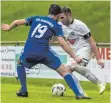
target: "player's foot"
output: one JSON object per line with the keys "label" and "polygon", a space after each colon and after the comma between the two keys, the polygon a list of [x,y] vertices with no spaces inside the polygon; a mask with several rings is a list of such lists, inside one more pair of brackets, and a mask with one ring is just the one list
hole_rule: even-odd
{"label": "player's foot", "polygon": [[16,92],[16,95],[20,97],[28,97],[28,92],[26,91],[27,92],[23,92],[20,90]]}
{"label": "player's foot", "polygon": [[87,93],[84,93],[84,96],[88,97]]}
{"label": "player's foot", "polygon": [[76,99],[90,99],[92,98],[88,97],[89,96],[85,93],[81,96],[76,96]]}
{"label": "player's foot", "polygon": [[76,96],[76,99],[80,100],[81,99],[92,99],[90,97],[86,96]]}
{"label": "player's foot", "polygon": [[98,85],[100,91],[100,95],[104,93],[106,87],[106,83],[102,82],[102,83]]}

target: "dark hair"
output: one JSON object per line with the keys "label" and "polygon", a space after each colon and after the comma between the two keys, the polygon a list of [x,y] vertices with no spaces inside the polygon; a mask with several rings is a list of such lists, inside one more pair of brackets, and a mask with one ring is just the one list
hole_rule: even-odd
{"label": "dark hair", "polygon": [[52,4],[51,6],[50,4],[49,10],[49,14],[56,15],[61,13],[61,7],[60,6],[56,4]]}
{"label": "dark hair", "polygon": [[69,7],[65,6],[61,9],[62,14],[63,13],[70,13],[71,15],[71,9]]}

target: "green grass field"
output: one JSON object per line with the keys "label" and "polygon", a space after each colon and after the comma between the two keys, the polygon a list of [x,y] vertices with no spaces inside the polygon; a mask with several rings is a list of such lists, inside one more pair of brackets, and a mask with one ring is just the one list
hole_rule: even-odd
{"label": "green grass field", "polygon": [[[45,15],[45,17],[48,13],[48,8],[50,4],[54,3],[58,4],[62,6],[68,6],[72,9],[72,13],[73,17],[82,21],[86,23],[90,29],[93,36],[96,42],[105,42],[109,43],[110,41],[110,2],[108,1],[2,1],[1,4],[1,22],[4,23],[8,23],[10,24],[13,20],[18,19],[22,19],[30,16],[39,15]],[[21,26],[21,27],[13,29],[12,31],[8,32],[1,32],[1,40],[4,41],[25,41],[27,37],[29,29],[29,27],[23,26]]]}
{"label": "green grass field", "polygon": [[[25,1],[2,1],[1,4],[1,22],[10,24],[13,20],[18,19],[24,18],[35,15],[47,15],[48,11],[47,10],[50,4],[55,3],[59,4],[62,6],[66,5],[72,8],[73,17],[79,19],[87,24],[90,29],[93,36],[96,42],[105,42],[109,43],[110,41],[110,2],[108,1],[38,1],[31,1],[33,2]],[[43,79],[34,79],[28,78],[28,85],[29,97],[27,98],[20,98],[15,95],[16,90],[20,88],[20,84],[16,83],[16,82],[15,78],[1,78],[1,102],[4,103],[110,103],[110,86],[111,85],[107,84],[106,92],[102,95],[99,95],[98,89],[95,85],[90,82],[81,82],[81,84],[84,89],[89,96],[92,97],[92,100],[76,100],[74,95],[65,82],[63,80],[47,79],[49,80]],[[12,31],[8,32],[1,32],[1,41],[25,41],[28,33],[29,27],[21,26],[21,27],[13,29]],[[56,83],[63,83],[66,87],[66,92],[64,96],[62,97],[52,96],[51,91],[51,87]]]}
{"label": "green grass field", "polygon": [[[108,83],[107,86],[105,93],[103,95],[99,95],[98,89],[96,85],[95,85],[90,82],[81,82],[81,84],[84,89],[89,96],[93,98],[90,100],[76,100],[74,94],[73,96],[73,92],[69,89],[67,85],[64,81],[65,80],[48,79],[38,79],[40,78],[34,79],[29,79],[29,77],[27,81],[28,85],[29,97],[27,98],[22,98],[18,97],[15,95],[15,91],[20,88],[20,85],[17,83],[16,82],[15,78],[2,78],[1,81],[2,82],[1,87],[1,102],[4,103],[110,103],[110,87]],[[51,88],[53,84],[55,84],[56,83],[61,83],[65,85],[66,87],[66,92],[64,96],[62,97],[56,96],[52,96],[51,92]]]}

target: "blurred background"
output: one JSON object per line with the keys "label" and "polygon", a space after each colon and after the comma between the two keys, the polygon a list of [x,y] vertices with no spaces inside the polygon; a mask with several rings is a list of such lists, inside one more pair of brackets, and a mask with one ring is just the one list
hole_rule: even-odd
{"label": "blurred background", "polygon": [[[105,62],[105,66],[103,70],[97,65],[96,60],[92,58],[88,66],[89,69],[101,80],[107,82],[107,86],[106,90],[104,94],[100,96],[98,92],[98,87],[93,84],[90,82],[84,77],[73,72],[80,81],[81,84],[86,93],[88,93],[93,99],[89,101],[84,100],[82,103],[109,103],[110,101],[110,87],[111,81],[110,74],[111,64],[110,59],[111,61],[110,41],[110,1],[24,1],[20,0],[22,1],[1,1],[1,23],[6,23],[10,24],[13,20],[19,19],[23,19],[27,17],[39,15],[42,16],[47,16],[48,14],[48,9],[50,4],[54,4],[54,3],[58,4],[62,6],[68,6],[72,9],[72,13],[73,17],[82,21],[89,27],[94,38],[97,43],[102,43],[102,44],[98,46],[99,53],[101,57]],[[20,26],[20,27],[13,29],[9,32],[7,32],[1,31],[1,40],[0,57],[1,55],[0,62],[1,60],[0,64],[1,92],[1,98],[2,103],[56,103],[81,103],[81,101],[77,101],[74,96],[74,95],[60,75],[59,75],[54,71],[50,69],[43,65],[39,64],[35,67],[29,70],[29,69],[26,70],[28,79],[27,78],[28,88],[30,94],[29,98],[25,99],[17,98],[15,94],[15,92],[20,86],[19,82],[15,78],[17,76],[16,67],[17,61],[19,57],[24,46],[23,46],[27,37],[29,31],[29,27],[27,26]],[[61,83],[65,85],[67,89],[66,90],[65,96],[62,97],[52,96],[51,89],[52,85],[56,84],[54,83]],[[59,55],[60,60],[61,59],[62,63],[66,64],[69,60],[70,56],[64,52],[58,44],[57,40],[53,46],[53,50],[55,50]],[[21,44],[23,45],[18,45]],[[102,46],[104,47],[99,47]]]}
{"label": "blurred background", "polygon": [[[54,3],[58,4],[62,6],[69,6],[72,10],[73,17],[82,21],[87,24],[87,25],[90,29],[93,36],[96,42],[100,42],[109,43],[110,41],[110,1],[53,1],[32,1],[2,1],[1,4],[1,11],[2,9],[1,16],[1,22],[4,23],[8,23],[10,24],[13,20],[18,19],[20,19],[36,15],[41,15],[46,16],[48,13],[48,8],[50,4]],[[25,41],[27,37],[28,33],[29,27],[22,26],[20,27],[15,29],[9,32],[2,32],[1,39],[3,41]]]}

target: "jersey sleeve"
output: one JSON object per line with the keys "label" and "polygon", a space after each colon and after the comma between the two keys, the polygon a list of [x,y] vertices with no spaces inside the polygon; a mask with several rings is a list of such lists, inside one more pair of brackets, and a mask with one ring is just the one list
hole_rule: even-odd
{"label": "jersey sleeve", "polygon": [[87,27],[87,25],[82,22],[80,24],[80,35],[83,36],[84,39],[87,39],[91,37],[90,29]]}
{"label": "jersey sleeve", "polygon": [[25,18],[26,22],[26,26],[27,26],[31,25],[33,20],[37,18],[37,16],[33,16],[31,17]]}
{"label": "jersey sleeve", "polygon": [[56,36],[64,36],[63,33],[63,31],[61,25],[58,25],[56,29]]}
{"label": "jersey sleeve", "polygon": [[80,31],[82,36],[83,36],[90,32],[90,31],[86,24],[82,23],[80,25]]}

